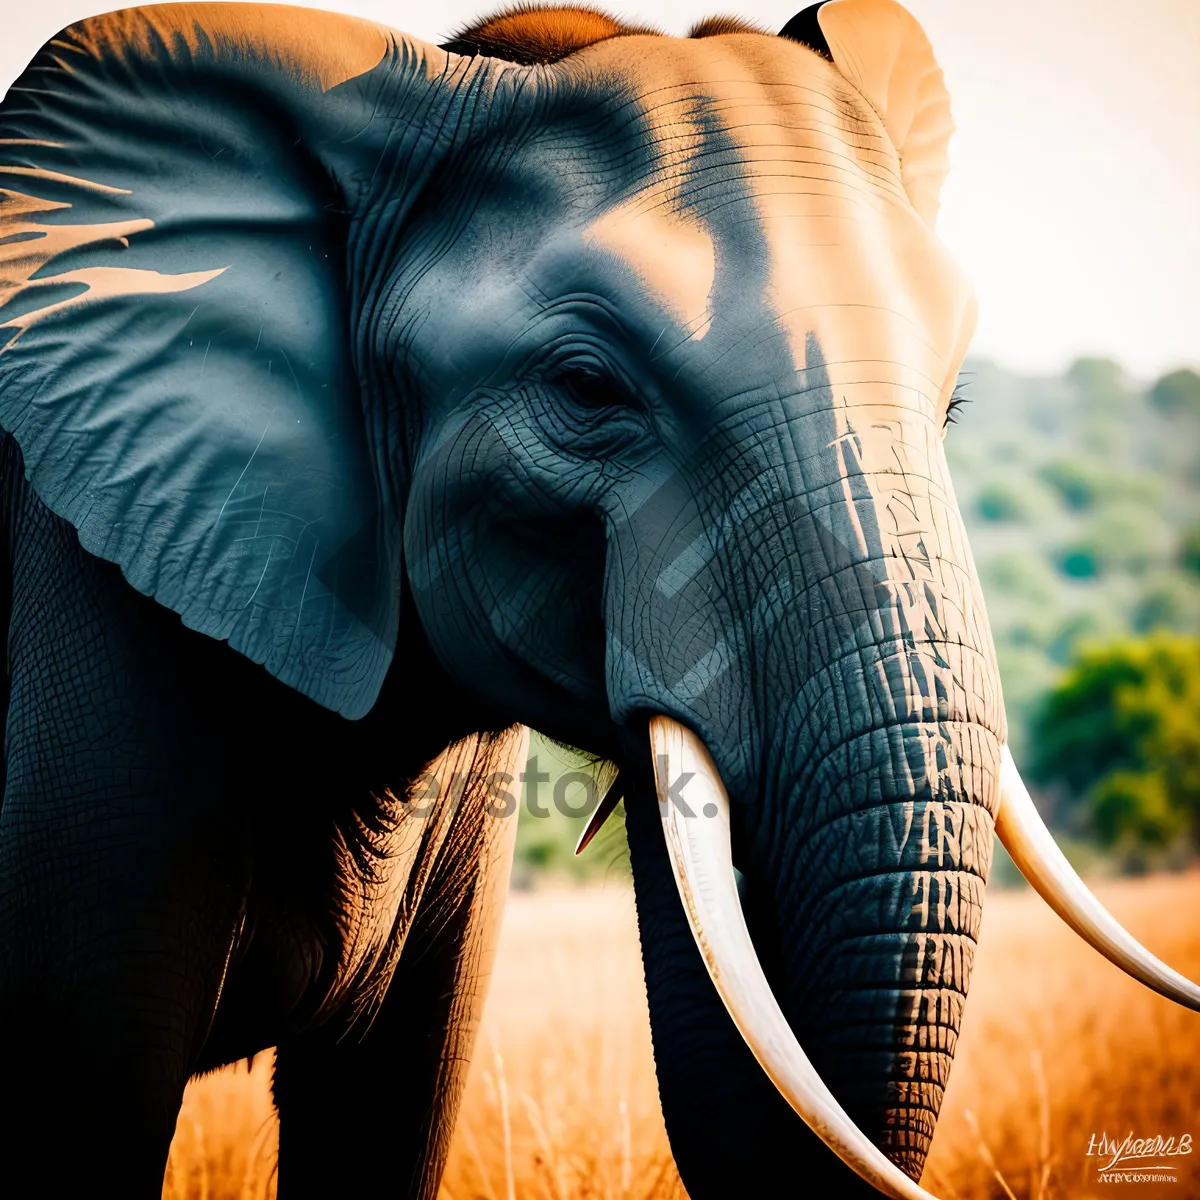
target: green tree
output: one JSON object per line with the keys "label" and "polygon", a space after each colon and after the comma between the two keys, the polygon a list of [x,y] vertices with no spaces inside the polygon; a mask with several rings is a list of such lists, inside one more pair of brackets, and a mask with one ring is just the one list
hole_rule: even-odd
{"label": "green tree", "polygon": [[1020,521],[1024,516],[1024,506],[1016,489],[1003,483],[993,483],[982,487],[976,499],[976,507],[980,517],[985,521],[997,523]]}
{"label": "green tree", "polygon": [[1067,370],[1066,377],[1092,413],[1119,414],[1127,410],[1135,395],[1120,365],[1111,359],[1100,357],[1087,357],[1076,360]]}
{"label": "green tree", "polygon": [[1169,415],[1200,415],[1200,374],[1191,369],[1181,369],[1163,376],[1154,384],[1149,393],[1151,401],[1160,412]]}
{"label": "green tree", "polygon": [[1179,556],[1180,563],[1185,570],[1196,575],[1200,575],[1200,523],[1189,528],[1185,533],[1181,544]]}
{"label": "green tree", "polygon": [[1070,579],[1077,580],[1093,579],[1103,574],[1107,566],[1107,559],[1104,545],[1096,538],[1076,541],[1060,548],[1057,555],[1057,565],[1060,573]]}
{"label": "green tree", "polygon": [[1033,747],[1032,776],[1040,782],[1064,786],[1075,801],[1086,805],[1101,841],[1126,848],[1165,846],[1187,836],[1200,846],[1200,638],[1158,632],[1149,637],[1082,649],[1059,684],[1046,697],[1033,719],[1031,733]]}
{"label": "green tree", "polygon": [[1038,472],[1040,478],[1056,492],[1064,506],[1073,511],[1082,511],[1093,507],[1104,483],[1093,466],[1077,459],[1060,459],[1045,464]]}

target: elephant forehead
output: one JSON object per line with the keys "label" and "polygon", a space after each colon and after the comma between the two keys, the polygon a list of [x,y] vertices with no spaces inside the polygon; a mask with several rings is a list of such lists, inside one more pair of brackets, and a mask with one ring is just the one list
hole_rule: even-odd
{"label": "elephant forehead", "polygon": [[715,252],[712,237],[704,224],[692,216],[655,203],[653,196],[648,203],[637,199],[612,209],[590,225],[584,233],[585,244],[622,259],[664,309],[693,339],[701,340],[711,324],[710,304],[715,276]]}
{"label": "elephant forehead", "polygon": [[652,167],[634,194],[594,222],[587,233],[593,244],[621,255],[658,295],[665,309],[698,338],[740,306],[760,308],[783,332],[797,370],[806,366],[807,346],[820,344],[831,384],[842,391],[870,389],[870,402],[932,408],[943,391],[973,312],[970,289],[956,264],[912,206],[903,189],[898,156],[877,113],[828,61],[787,40],[750,34],[707,39],[622,38],[584,50],[574,68],[625,96],[620,112],[639,111],[642,136],[653,149]]}

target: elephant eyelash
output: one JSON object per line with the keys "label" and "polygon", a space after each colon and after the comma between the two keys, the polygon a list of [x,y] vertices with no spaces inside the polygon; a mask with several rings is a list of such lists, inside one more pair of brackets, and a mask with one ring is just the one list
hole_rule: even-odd
{"label": "elephant eyelash", "polygon": [[969,386],[969,381],[960,379],[956,384],[949,401],[943,423],[943,430],[947,429],[949,425],[958,423],[958,414],[966,404],[971,403],[971,397],[962,394],[964,389]]}

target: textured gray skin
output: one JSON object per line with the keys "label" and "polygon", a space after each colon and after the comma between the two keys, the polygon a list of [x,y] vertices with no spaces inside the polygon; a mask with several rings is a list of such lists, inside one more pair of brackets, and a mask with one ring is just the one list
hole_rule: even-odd
{"label": "textured gray skin", "polygon": [[[32,140],[4,160],[59,173],[21,186],[73,206],[47,223],[153,218],[154,236],[74,251],[70,265],[123,263],[178,274],[233,264],[213,282],[169,296],[119,296],[42,319],[0,354],[0,419],[5,439],[11,680],[0,847],[0,1024],[38,1093],[1,1135],[11,1153],[76,1127],[82,1153],[61,1169],[63,1192],[119,1181],[125,1196],[156,1195],[184,1080],[193,1072],[278,1043],[282,1198],[434,1186],[456,1102],[492,905],[478,808],[415,857],[409,893],[381,907],[348,901],[392,844],[385,788],[395,791],[452,738],[520,721],[618,762],[627,780],[630,837],[660,1090],[671,1144],[693,1200],[760,1192],[787,1177],[823,1196],[862,1188],[781,1102],[750,1057],[703,971],[669,875],[648,770],[646,714],[668,713],[701,734],[732,794],[735,850],[759,955],[802,1045],[860,1126],[914,1177],[922,1167],[954,1050],[987,871],[1002,716],[991,641],[941,453],[897,440],[894,470],[867,469],[834,417],[841,403],[814,338],[799,363],[767,305],[767,240],[726,110],[698,93],[691,119],[701,169],[684,171],[678,204],[718,245],[711,331],[698,342],[671,328],[627,263],[581,249],[581,229],[662,175],[653,101],[567,72],[456,60],[427,74],[420,49],[397,42],[376,69],[320,94],[253,54],[184,50],[167,39],[154,56],[61,74],[47,56],[0,110],[0,133]],[[279,539],[318,520],[331,540],[330,570],[270,577],[271,604],[256,589]],[[302,441],[274,441],[273,406],[297,397]],[[358,921],[382,933],[367,970],[347,949]],[[275,487],[291,489],[277,531],[256,523]],[[129,200],[60,182],[64,174],[128,188]],[[298,382],[276,395],[273,368],[285,352]],[[18,290],[4,316],[44,302]],[[342,1033],[386,993],[374,1022]]]}
{"label": "textured gray skin", "polygon": [[[6,1078],[23,1095],[0,1129],[5,1174],[32,1171],[41,1195],[158,1197],[184,1083],[193,1074],[278,1045],[274,1092],[281,1114],[280,1196],[328,1196],[353,1188],[435,1194],[483,995],[477,974],[495,934],[493,883],[506,877],[510,855],[495,850],[498,821],[485,817],[481,792],[467,792],[453,818],[420,821],[420,843],[401,837],[396,806],[378,801],[387,785],[397,792],[449,741],[488,725],[488,718],[445,681],[420,645],[408,647],[425,693],[441,701],[425,720],[406,701],[400,676],[362,722],[350,723],[298,696],[231,650],[181,626],[175,616],[132,590],[116,568],[81,551],[73,529],[46,509],[27,486],[14,442],[2,438],[4,573],[10,618],[4,803],[0,811],[0,1029],[4,1029]],[[372,888],[389,861],[408,869],[392,888]]]}

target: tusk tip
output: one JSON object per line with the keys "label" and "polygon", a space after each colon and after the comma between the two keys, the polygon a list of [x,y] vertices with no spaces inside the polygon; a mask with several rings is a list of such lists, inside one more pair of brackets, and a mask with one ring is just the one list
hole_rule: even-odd
{"label": "tusk tip", "polygon": [[1071,866],[1038,811],[1017,769],[1007,744],[1001,752],[1000,803],[995,826],[997,836],[1027,880],[1064,922],[1112,963],[1154,991],[1194,1011],[1200,1011],[1200,987],[1152,955],[1120,925],[1095,896]]}
{"label": "tusk tip", "polygon": [[578,842],[574,852],[576,856],[580,855],[595,838],[614,811],[624,795],[624,787],[618,774],[590,818]]}

